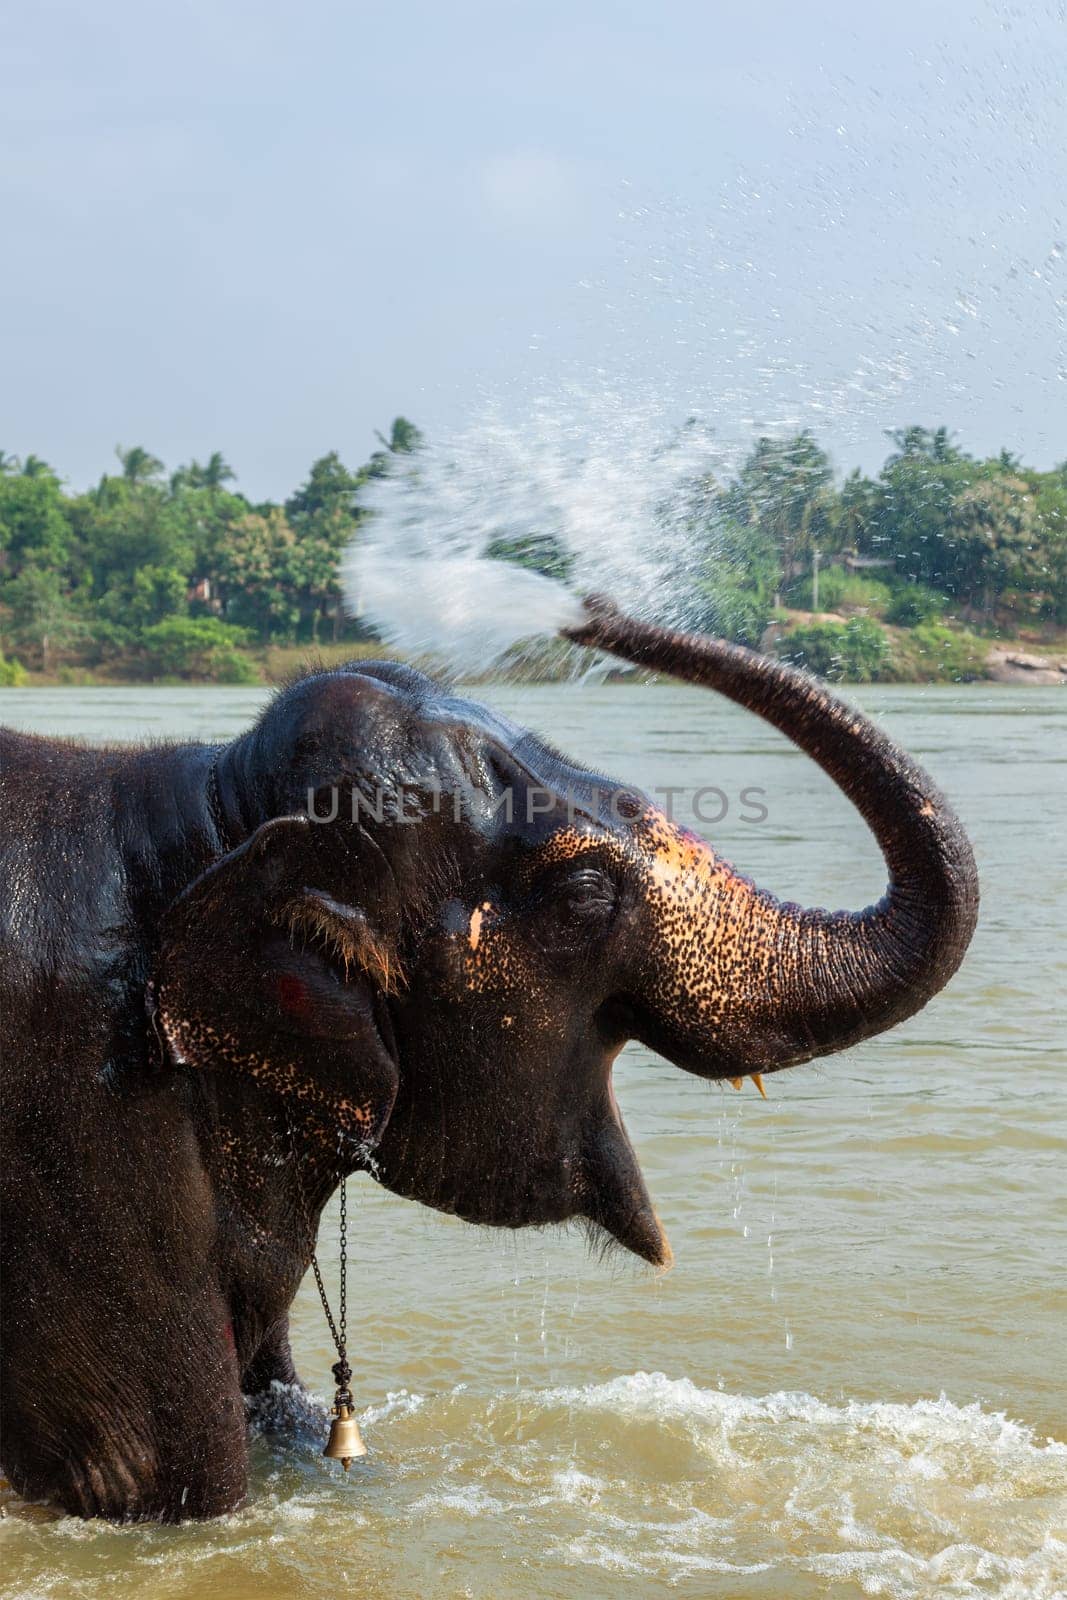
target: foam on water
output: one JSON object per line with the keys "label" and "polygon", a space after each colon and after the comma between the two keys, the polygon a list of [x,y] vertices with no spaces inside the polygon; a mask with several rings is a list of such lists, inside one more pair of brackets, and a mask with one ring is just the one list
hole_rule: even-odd
{"label": "foam on water", "polygon": [[[827,1402],[804,1392],[734,1395],[660,1373],[638,1372],[599,1383],[485,1396],[463,1385],[441,1394],[397,1393],[360,1417],[372,1454],[344,1479],[320,1459],[321,1437],[255,1442],[253,1500],[242,1512],[200,1527],[117,1529],[65,1519],[43,1525],[10,1516],[3,1530],[19,1597],[131,1593],[166,1572],[172,1593],[193,1577],[246,1593],[227,1573],[244,1572],[252,1593],[258,1552],[268,1545],[272,1573],[309,1594],[327,1593],[343,1569],[371,1594],[537,1594],[546,1570],[569,1573],[574,1594],[647,1593],[660,1584],[690,1593],[788,1597],[855,1595],[910,1600],[941,1594],[1002,1600],[1053,1600],[1067,1593],[1067,1448],[998,1413],[939,1400]],[[128,1579],[114,1582],[119,1551]],[[730,1586],[700,1588],[718,1573]]]}

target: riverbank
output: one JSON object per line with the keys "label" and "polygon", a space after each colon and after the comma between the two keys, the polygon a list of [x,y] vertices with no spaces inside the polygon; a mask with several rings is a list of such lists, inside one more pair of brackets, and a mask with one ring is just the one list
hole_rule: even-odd
{"label": "riverbank", "polygon": [[849,608],[835,613],[780,609],[761,638],[761,648],[806,667],[818,676],[846,683],[873,682],[895,684],[993,682],[1041,686],[1067,684],[1067,632],[1041,635],[1031,631],[977,634],[949,616],[903,628],[866,614],[866,610]]}
{"label": "riverbank", "polygon": [[[901,684],[991,682],[1034,686],[1067,685],[1067,632],[1044,638],[1030,634],[980,636],[948,621],[903,628],[845,612],[817,612],[784,609],[777,611],[761,642],[763,650],[794,660],[821,676],[840,682]],[[91,668],[72,662],[57,662],[50,671],[28,670],[19,663],[0,659],[0,687],[124,687],[219,683],[276,686],[316,668],[331,669],[347,661],[379,659],[401,654],[377,641],[349,641],[318,645],[244,647],[235,652],[238,665],[232,678],[192,672],[180,676],[146,675],[142,661],[125,657]],[[504,666],[473,679],[488,682],[503,676],[516,683],[549,683],[567,680],[574,674],[574,650],[555,639],[518,650]],[[633,669],[621,668],[608,677],[633,678]]]}

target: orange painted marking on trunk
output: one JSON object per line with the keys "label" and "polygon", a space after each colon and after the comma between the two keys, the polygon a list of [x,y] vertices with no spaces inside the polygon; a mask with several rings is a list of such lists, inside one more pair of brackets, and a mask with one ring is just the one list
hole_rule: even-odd
{"label": "orange painted marking on trunk", "polygon": [[640,844],[647,854],[655,887],[674,890],[686,880],[702,887],[707,886],[722,873],[722,865],[711,848],[705,841],[672,823],[663,813],[654,812],[646,816]]}

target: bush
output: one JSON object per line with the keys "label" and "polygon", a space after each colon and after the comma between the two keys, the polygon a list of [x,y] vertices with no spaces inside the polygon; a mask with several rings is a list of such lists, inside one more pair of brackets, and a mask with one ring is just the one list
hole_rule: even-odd
{"label": "bush", "polygon": [[896,589],[893,593],[885,615],[888,622],[899,627],[912,628],[938,618],[944,613],[947,603],[945,597],[927,586],[917,583],[910,583]]}
{"label": "bush", "polygon": [[899,636],[894,652],[896,668],[902,680],[920,682],[972,682],[984,678],[988,644],[970,633],[940,624],[924,623]]}
{"label": "bush", "polygon": [[133,628],[109,621],[96,614],[87,629],[86,642],[82,653],[85,663],[94,667],[104,662],[120,660],[136,647],[137,633]]}
{"label": "bush", "polygon": [[258,676],[252,664],[238,653],[240,647],[248,644],[251,636],[248,630],[227,624],[214,617],[192,619],[171,617],[144,629],[141,634],[141,642],[149,667],[156,675],[195,678],[230,684],[246,684],[259,682]]}
{"label": "bush", "polygon": [[27,673],[21,662],[15,658],[8,660],[0,652],[0,687],[18,687],[24,685],[27,680]]}
{"label": "bush", "polygon": [[[833,611],[845,608],[863,608],[882,616],[890,603],[893,592],[888,584],[878,579],[864,578],[835,565],[820,570],[818,590],[818,610]],[[813,610],[813,585],[811,576],[794,581],[788,592],[789,604],[799,609]]]}
{"label": "bush", "polygon": [[[841,567],[830,566],[819,573],[819,610],[824,611],[836,610],[841,600],[846,574]],[[789,585],[784,597],[791,607],[808,611],[813,610],[813,583],[810,575],[795,580]]]}
{"label": "bush", "polygon": [[889,661],[889,643],[886,635],[876,622],[865,618],[853,618],[845,623],[822,623],[799,628],[776,641],[776,650],[780,658],[831,681],[876,682],[884,673]]}
{"label": "bush", "polygon": [[757,647],[770,619],[770,604],[755,591],[733,585],[722,585],[709,593],[706,613],[700,624],[719,637],[751,647]]}
{"label": "bush", "polygon": [[569,580],[573,564],[573,557],[555,537],[549,534],[530,534],[511,538],[500,536],[493,539],[486,550],[486,557],[512,563],[552,579],[564,582]]}

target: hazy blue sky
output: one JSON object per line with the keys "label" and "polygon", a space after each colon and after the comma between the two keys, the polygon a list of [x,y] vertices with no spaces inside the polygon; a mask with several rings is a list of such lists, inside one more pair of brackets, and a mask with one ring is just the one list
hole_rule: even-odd
{"label": "hazy blue sky", "polygon": [[1067,357],[1064,350],[1067,28],[1060,0],[897,0],[886,6],[839,0],[756,4],[410,0],[402,5],[201,1],[165,5],[37,0],[7,10],[0,40],[3,56],[1,446],[46,455],[77,485],[98,476],[118,442],[145,444],[171,464],[222,448],[253,496],[287,492],[315,455],[335,446],[355,464],[373,447],[372,431],[401,410],[441,437],[473,425],[488,407],[516,421],[534,400],[635,416],[666,423],[698,410],[730,438],[758,427],[815,426],[844,466],[881,459],[881,429],[906,421],[947,422],[977,451],[1009,446],[1042,465],[1067,456]]}

